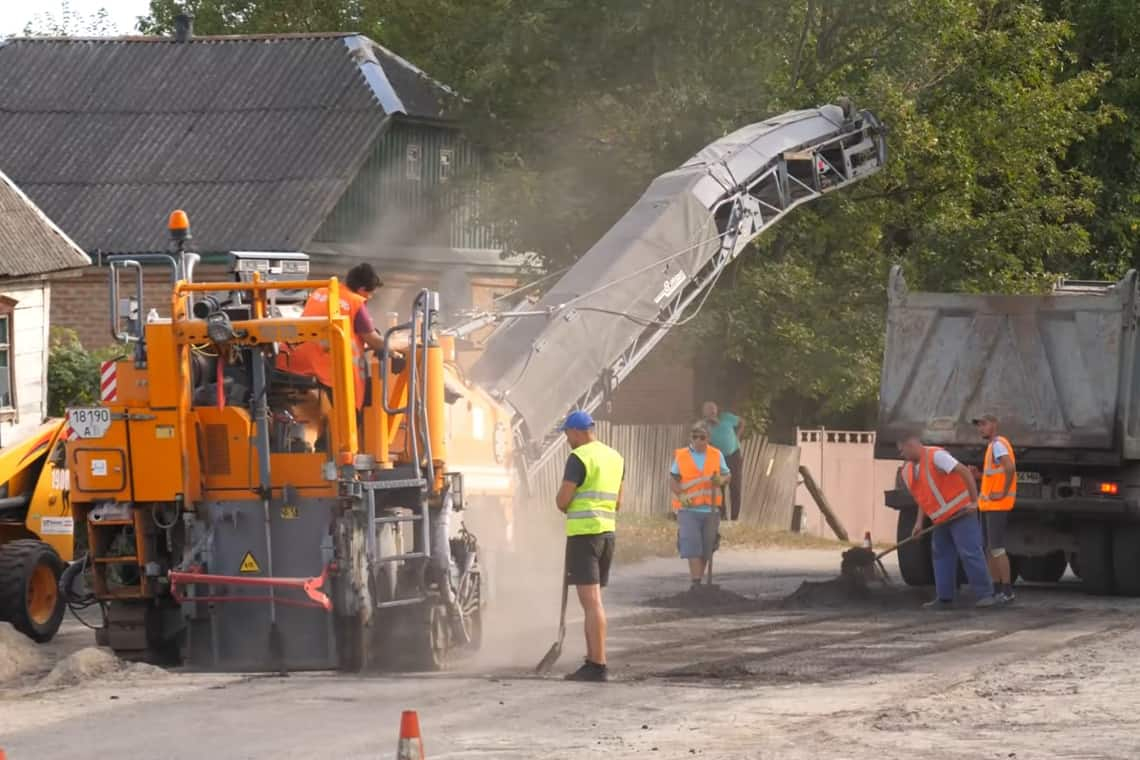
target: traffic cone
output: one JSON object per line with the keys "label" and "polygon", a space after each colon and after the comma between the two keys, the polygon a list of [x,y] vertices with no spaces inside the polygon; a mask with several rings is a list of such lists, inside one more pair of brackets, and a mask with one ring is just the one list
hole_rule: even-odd
{"label": "traffic cone", "polygon": [[865,534],[862,544],[863,548],[872,549],[872,543],[871,534],[868,530]]}
{"label": "traffic cone", "polygon": [[400,733],[396,760],[424,760],[424,754],[417,711],[412,710],[403,711],[401,716]]}

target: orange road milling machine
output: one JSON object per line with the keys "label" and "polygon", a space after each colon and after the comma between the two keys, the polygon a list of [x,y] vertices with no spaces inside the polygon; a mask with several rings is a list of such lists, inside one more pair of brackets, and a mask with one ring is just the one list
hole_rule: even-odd
{"label": "orange road milling machine", "polygon": [[[446,446],[444,366],[454,342],[437,331],[438,293],[422,289],[413,302],[410,320],[385,331],[386,346],[397,332],[408,336],[408,350],[356,356],[350,322],[339,306],[341,282],[306,280],[309,260],[302,254],[231,254],[231,281],[193,282],[196,255],[184,251],[190,223],[178,210],[170,216],[175,253],[109,257],[112,330],[134,353],[117,364],[117,397],[98,406],[69,409],[70,440],[65,443],[77,547],[85,546],[90,591],[106,612],[99,640],[123,656],[210,669],[283,671],[293,669],[444,668],[450,655],[480,646],[483,599],[477,541],[463,526],[451,533],[449,515],[463,508],[463,476],[449,470]],[[144,263],[168,266],[171,274],[170,318],[123,319],[119,279],[133,272],[136,314],[142,315]],[[290,371],[279,357],[306,341],[317,341],[329,351],[331,387]],[[281,301],[320,287],[328,289],[328,315],[287,317]],[[364,397],[357,400],[356,369],[362,365]]]}

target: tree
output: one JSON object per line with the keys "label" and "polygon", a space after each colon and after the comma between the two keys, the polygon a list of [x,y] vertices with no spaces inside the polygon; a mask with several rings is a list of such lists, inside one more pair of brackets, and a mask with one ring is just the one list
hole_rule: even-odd
{"label": "tree", "polygon": [[45,11],[35,16],[25,27],[22,33],[26,36],[82,37],[116,36],[119,32],[107,9],[102,7],[90,15],[81,14],[73,10],[68,0],[61,0],[58,15]]}
{"label": "tree", "polygon": [[[880,175],[850,192],[798,211],[757,244],[721,283],[704,316],[688,333],[702,353],[702,367],[718,367],[744,387],[754,423],[768,422],[774,408],[793,411],[800,422],[822,422],[872,408],[878,379],[888,267],[903,262],[913,286],[932,289],[1013,291],[1038,289],[1057,274],[1096,267],[1089,230],[1103,239],[1127,219],[1126,177],[1116,177],[1099,161],[1078,157],[1120,110],[1105,91],[1110,61],[1072,54],[1075,36],[1068,18],[1077,12],[1058,0],[1051,16],[1033,0],[792,0],[780,3],[580,0],[199,0],[191,3],[205,32],[355,29],[386,43],[464,94],[467,133],[492,159],[484,210],[512,252],[533,252],[553,270],[575,260],[620,217],[653,177],[678,165],[705,144],[742,124],[847,95],[879,114],[890,127],[890,165]],[[154,28],[169,25],[174,0],[153,0]],[[1099,203],[1122,210],[1108,230],[1095,220]],[[1122,15],[1114,32],[1126,36],[1128,25]]]}
{"label": "tree", "polygon": [[1072,166],[1097,178],[1101,183],[1096,196],[1097,212],[1087,226],[1091,237],[1093,253],[1081,275],[1108,279],[1118,276],[1127,268],[1140,266],[1140,120],[1135,116],[1140,110],[1140,44],[1134,31],[1135,21],[1140,15],[1140,2],[1132,0],[1048,0],[1043,3],[1053,18],[1068,19],[1075,30],[1069,45],[1075,55],[1072,72],[1100,67],[1112,73],[1089,107],[1113,108],[1116,117],[1095,135],[1075,147],[1070,156]]}

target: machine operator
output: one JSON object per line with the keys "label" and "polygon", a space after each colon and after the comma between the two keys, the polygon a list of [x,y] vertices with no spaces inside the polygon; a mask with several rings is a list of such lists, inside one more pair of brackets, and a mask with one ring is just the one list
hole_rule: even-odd
{"label": "machine operator", "polygon": [[[384,284],[370,263],[364,262],[352,267],[345,276],[345,288],[340,291],[340,312],[348,316],[353,327],[353,365],[357,410],[362,409],[365,400],[364,350],[382,351],[385,341],[374,325],[366,304]],[[281,353],[278,362],[279,369],[295,374],[314,377],[323,387],[327,393],[331,393],[332,381],[332,362],[329,348],[320,341],[305,341]],[[302,317],[328,316],[328,288],[318,288],[310,293],[302,312]],[[406,350],[409,344],[408,336],[402,333],[394,335],[390,349],[394,351]]]}

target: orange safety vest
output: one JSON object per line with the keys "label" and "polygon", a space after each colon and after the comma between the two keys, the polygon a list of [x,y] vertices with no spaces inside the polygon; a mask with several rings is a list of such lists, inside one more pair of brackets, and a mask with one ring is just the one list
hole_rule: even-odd
{"label": "orange safety vest", "polygon": [[[993,442],[991,442],[986,451],[984,467],[981,485],[981,495],[986,496],[997,496],[1001,494],[1005,484],[1005,472],[1000,463],[993,458]],[[1002,442],[1006,447],[1011,462],[1014,466],[1014,471],[1010,476],[1012,480],[1008,494],[1003,500],[979,500],[979,507],[980,511],[1008,511],[1013,509],[1017,490],[1016,461],[1012,446],[1007,438],[999,435],[995,440]]]}
{"label": "orange safety vest", "polygon": [[[321,383],[327,387],[333,387],[331,351],[324,341],[306,341],[279,355],[278,368],[291,373],[315,377]],[[362,408],[364,396],[363,358],[364,346],[363,340],[355,331],[356,316],[365,305],[365,298],[343,288],[340,292],[340,313],[348,317],[352,336],[354,377],[357,409]],[[313,291],[307,299],[301,317],[328,316],[328,288],[320,288]]]}
{"label": "orange safety vest", "polygon": [[922,458],[918,464],[908,461],[903,471],[905,482],[913,498],[926,515],[935,523],[941,523],[953,516],[969,503],[969,490],[956,473],[944,474],[934,464],[934,454],[942,449],[935,447],[924,447]]}
{"label": "orange safety vest", "polygon": [[[719,450],[711,445],[707,447],[703,471],[698,468],[690,448],[687,447],[675,450],[675,456],[678,466],[682,490],[690,499],[690,506],[695,507],[705,506],[719,508],[723,502],[722,490],[711,482],[714,475],[719,474],[722,468],[722,456]],[[677,511],[683,507],[675,494],[672,500],[672,508]]]}

